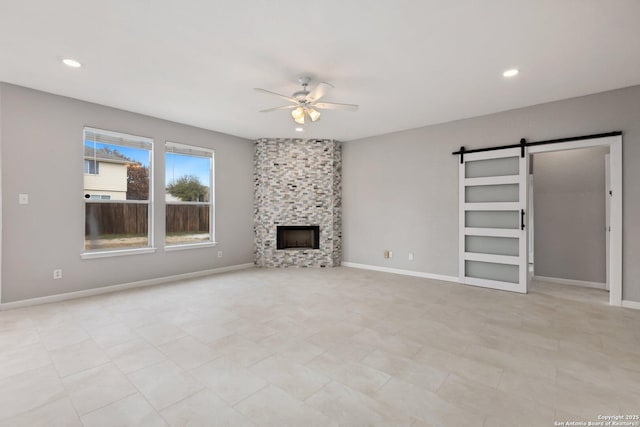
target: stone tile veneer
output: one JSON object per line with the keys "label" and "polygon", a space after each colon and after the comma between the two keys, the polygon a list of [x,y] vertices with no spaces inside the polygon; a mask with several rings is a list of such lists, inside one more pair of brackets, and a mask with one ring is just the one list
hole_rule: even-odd
{"label": "stone tile veneer", "polygon": [[[341,223],[341,143],[333,140],[271,139],[261,139],[256,141],[256,150],[254,159],[255,191],[254,200],[255,264],[260,267],[330,267],[340,265],[342,254]],[[284,250],[276,250],[277,225],[318,225],[320,229],[320,249]]]}

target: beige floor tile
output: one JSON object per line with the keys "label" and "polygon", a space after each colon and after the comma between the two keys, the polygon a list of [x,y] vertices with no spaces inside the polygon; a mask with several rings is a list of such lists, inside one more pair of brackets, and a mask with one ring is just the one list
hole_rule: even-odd
{"label": "beige floor tile", "polygon": [[499,325],[489,325],[487,332],[497,337],[532,346],[536,346],[548,350],[558,350],[558,340],[555,338],[547,336],[546,329],[539,333],[527,331],[509,324],[501,324]]}
{"label": "beige floor tile", "polygon": [[75,344],[77,344],[90,338],[84,328],[73,323],[65,324],[56,324],[55,326],[48,328],[42,328],[40,331],[41,341],[48,350],[53,350]]}
{"label": "beige floor tile", "polygon": [[180,325],[180,328],[186,332],[186,333],[204,343],[209,344],[228,336],[234,335],[231,331],[222,327],[218,320],[198,320],[196,321],[190,322]]}
{"label": "beige floor tile", "polygon": [[229,406],[212,392],[208,390],[203,390],[161,411],[161,415],[168,423],[171,427],[204,426],[255,427],[256,425],[247,418]]}
{"label": "beige floor tile", "polygon": [[166,356],[173,361],[184,370],[189,370],[202,365],[214,359],[218,356],[213,349],[194,338],[190,336],[186,336],[158,346],[158,349]]}
{"label": "beige floor tile", "polygon": [[292,363],[288,360],[277,356],[272,356],[251,366],[249,370],[270,383],[275,385],[284,391],[301,400],[305,399],[309,396],[317,391],[330,381],[328,377],[303,365]]}
{"label": "beige floor tile", "polygon": [[61,307],[60,304],[46,304],[30,307],[27,310],[28,315],[35,325],[38,330],[50,328],[58,325],[73,324],[74,320],[73,315],[68,311]]}
{"label": "beige floor tile", "polygon": [[417,362],[441,370],[445,370],[467,379],[491,387],[497,387],[503,372],[503,370],[494,366],[485,363],[479,362],[467,357],[459,356],[448,352],[437,350],[424,348],[413,358]]}
{"label": "beige floor tile", "polygon": [[[154,324],[160,321],[154,314],[145,309],[135,308],[129,308],[121,311],[119,310],[114,313],[114,320],[124,324],[133,329],[149,325]],[[120,309],[123,307],[118,307],[116,308]]]}
{"label": "beige floor tile", "polygon": [[[556,383],[560,390],[569,391],[574,390],[573,394],[594,409],[608,410],[626,408],[640,408],[638,404],[639,400],[636,394],[621,391],[620,384],[612,381],[605,381],[597,383],[589,378],[590,374],[587,372],[576,374],[559,371]],[[572,409],[574,413],[580,413],[576,409]],[[559,409],[565,409],[558,406],[555,406]],[[580,408],[585,408],[584,403]],[[567,405],[566,409],[572,408]]]}
{"label": "beige floor tile", "polygon": [[472,360],[494,366],[503,370],[508,370],[537,378],[543,377],[554,381],[556,377],[556,366],[552,361],[539,357],[536,353],[523,351],[517,354],[513,354],[477,345],[471,345],[465,356]]}
{"label": "beige floor tile", "polygon": [[550,382],[543,380],[536,380],[530,377],[505,371],[500,383],[499,390],[512,395],[518,396],[522,399],[529,399],[542,405],[582,416],[591,416],[619,410],[620,402],[620,396],[616,396],[607,391],[586,386],[584,382],[574,379],[563,380],[559,377],[564,386],[559,386],[554,382]]}
{"label": "beige floor tile", "polygon": [[301,322],[289,316],[284,315],[275,318],[265,323],[265,325],[278,331],[281,335],[286,336],[291,339],[301,339],[318,333],[322,327],[319,325],[315,327],[308,327],[300,324]]}
{"label": "beige floor tile", "polygon": [[192,370],[190,372],[199,382],[207,387],[224,400],[227,404],[233,405],[268,385],[266,381],[244,368],[234,363],[223,357],[222,357]]}
{"label": "beige floor tile", "polygon": [[261,340],[259,343],[278,356],[291,362],[292,363],[305,364],[317,356],[323,353],[325,350],[317,346],[302,340],[303,339],[291,338],[283,333],[278,333]]}
{"label": "beige floor tile", "polygon": [[236,334],[219,339],[210,344],[210,346],[216,354],[224,357],[229,361],[240,366],[245,367],[249,366],[273,354],[272,350],[265,346],[246,339]]}
{"label": "beige floor tile", "polygon": [[129,379],[140,391],[153,407],[157,410],[161,410],[205,388],[188,373],[171,361],[166,361],[136,371],[126,375]]}
{"label": "beige floor tile", "polygon": [[104,364],[111,361],[101,348],[92,340],[88,339],[79,343],[68,346],[51,351],[51,358],[58,371],[62,377]]}
{"label": "beige floor tile", "polygon": [[244,319],[238,319],[233,321],[222,324],[222,327],[236,334],[253,341],[259,341],[275,334],[279,331],[261,323],[257,323]]}
{"label": "beige floor tile", "polygon": [[[36,425],[46,417],[77,424],[71,399],[86,387],[87,399],[116,391],[121,379],[118,370],[128,376],[141,371],[139,380],[168,403],[162,414],[175,414],[177,421],[189,419],[207,422],[206,407],[219,408],[221,422],[244,425],[247,416],[238,418],[226,408],[229,404],[244,405],[257,425],[316,424],[394,425],[413,421],[413,427],[450,425],[521,426],[551,425],[557,418],[594,420],[598,413],[636,412],[640,380],[640,311],[608,307],[606,291],[532,282],[531,293],[522,295],[417,278],[346,268],[324,269],[254,269],[26,308],[0,312],[0,420],[11,425]],[[86,424],[128,425],[164,423],[142,394],[134,394],[82,416]],[[65,390],[60,376],[67,385],[76,378],[76,388]],[[333,380],[319,389],[318,376]],[[188,373],[199,383],[191,391]]]}
{"label": "beige floor tile", "polygon": [[0,423],[0,427],[82,427],[82,424],[69,398],[65,397],[46,404],[23,414]]}
{"label": "beige floor tile", "polygon": [[123,373],[130,373],[135,371],[167,360],[166,356],[142,339],[138,338],[128,342],[114,346],[105,350],[108,355]]}
{"label": "beige floor tile", "polygon": [[398,356],[391,355],[381,351],[377,350],[368,355],[361,363],[371,367],[392,376],[394,376],[412,384],[417,385],[432,391],[437,390],[443,383],[449,373],[445,370],[435,368],[425,364],[422,364],[410,359]]}
{"label": "beige floor tile", "polygon": [[452,373],[438,390],[436,394],[451,404],[457,405],[487,416],[484,424],[499,425],[521,425],[534,426],[547,425],[552,422],[555,410],[551,407],[538,404],[528,399],[523,399],[477,383],[467,381]]}
{"label": "beige floor tile", "polygon": [[29,316],[29,309],[14,309],[12,310],[8,310],[0,311],[0,331],[3,331],[13,329],[25,329],[35,327],[37,326]]}
{"label": "beige floor tile", "polygon": [[463,334],[453,330],[439,326],[434,326],[434,324],[441,325],[440,323],[430,320],[422,323],[431,324],[423,327],[418,323],[401,329],[396,333],[401,337],[405,337],[413,341],[421,344],[425,347],[430,348],[437,349],[462,356],[470,345],[474,337],[467,334]]}
{"label": "beige floor tile", "polygon": [[137,392],[137,390],[113,363],[109,363],[101,366],[83,371],[63,378],[63,383],[78,413],[82,415],[126,397]]}
{"label": "beige floor tile", "polygon": [[63,398],[65,394],[65,390],[55,369],[52,365],[48,365],[0,380],[0,420],[5,420],[35,409],[41,406]]}
{"label": "beige floor tile", "polygon": [[135,339],[139,336],[134,334],[128,326],[123,323],[118,322],[94,328],[89,331],[89,334],[96,343],[103,348],[107,348],[122,344]]}
{"label": "beige floor tile", "polygon": [[345,361],[327,353],[323,353],[305,365],[309,368],[325,375],[333,380],[363,393],[368,394],[375,392],[377,390],[391,378],[388,374],[365,365],[361,363]]}
{"label": "beige floor tile", "polygon": [[382,388],[372,395],[375,399],[381,400],[399,412],[436,426],[481,426],[484,421],[485,415],[447,402],[434,393],[392,377]]}
{"label": "beige floor tile", "polygon": [[15,348],[11,346],[0,349],[0,379],[5,378],[37,368],[49,365],[52,362],[49,354],[42,344],[38,343],[28,346]]}
{"label": "beige floor tile", "polygon": [[81,418],[84,427],[162,427],[168,425],[140,394],[134,394],[83,416]]}
{"label": "beige floor tile", "polygon": [[350,337],[343,334],[335,334],[331,332],[321,332],[304,339],[304,340],[321,348],[335,356],[341,359],[358,362],[376,349],[374,347],[368,344],[353,341]]}
{"label": "beige floor tile", "polygon": [[0,330],[0,349],[5,349],[9,347],[16,348],[28,346],[40,343],[40,336],[35,328],[31,327],[26,328],[20,328]]}
{"label": "beige floor tile", "polygon": [[106,309],[99,307],[89,307],[89,308],[79,313],[74,313],[73,317],[75,321],[88,331],[104,326],[109,325],[116,322],[111,313]]}
{"label": "beige floor tile", "polygon": [[326,416],[274,386],[270,385],[249,397],[235,406],[237,410],[252,420],[255,424],[263,426],[294,427],[306,426],[313,427],[338,427],[338,423],[331,420]]}
{"label": "beige floor tile", "polygon": [[412,426],[413,420],[404,414],[396,412],[383,402],[375,399],[341,384],[335,382],[331,382],[304,401],[306,404],[321,412],[329,418],[338,422],[341,426],[360,427],[377,426],[381,427],[386,426],[391,427]]}
{"label": "beige floor tile", "polygon": [[147,341],[151,344],[157,346],[174,340],[180,338],[185,335],[185,332],[181,329],[165,322],[159,322],[157,323],[151,324],[134,329],[133,332]]}
{"label": "beige floor tile", "polygon": [[404,337],[394,335],[382,334],[376,331],[369,329],[364,329],[351,337],[354,342],[358,342],[384,351],[388,353],[404,357],[413,357],[422,348],[421,344],[412,341]]}

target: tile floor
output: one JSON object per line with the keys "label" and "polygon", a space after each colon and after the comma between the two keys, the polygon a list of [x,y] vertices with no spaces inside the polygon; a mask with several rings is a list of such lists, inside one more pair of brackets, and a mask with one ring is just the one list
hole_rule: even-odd
{"label": "tile floor", "polygon": [[448,283],[340,267],[332,269],[252,269],[171,284],[51,304],[0,312],[0,426],[295,426],[553,426],[555,421],[595,421],[599,415],[640,413],[640,311],[608,307],[606,292],[537,282],[527,296]]}

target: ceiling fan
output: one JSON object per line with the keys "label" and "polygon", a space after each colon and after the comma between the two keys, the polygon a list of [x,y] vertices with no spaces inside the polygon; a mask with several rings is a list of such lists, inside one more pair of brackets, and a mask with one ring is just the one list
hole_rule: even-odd
{"label": "ceiling fan", "polygon": [[269,112],[279,110],[292,110],[291,115],[294,121],[298,124],[304,125],[306,116],[313,122],[317,121],[320,117],[321,113],[317,109],[328,109],[354,111],[358,110],[359,106],[354,104],[349,104],[326,102],[319,102],[333,87],[330,83],[320,82],[313,90],[309,91],[308,86],[311,81],[310,76],[300,76],[298,80],[302,87],[302,90],[297,91],[290,96],[283,95],[275,92],[259,88],[254,89],[258,91],[277,96],[292,103],[281,106],[262,110],[259,112]]}

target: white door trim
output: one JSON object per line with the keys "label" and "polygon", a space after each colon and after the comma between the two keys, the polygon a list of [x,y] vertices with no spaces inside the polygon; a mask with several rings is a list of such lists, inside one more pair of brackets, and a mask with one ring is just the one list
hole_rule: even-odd
{"label": "white door trim", "polygon": [[622,210],[623,203],[622,182],[622,135],[606,137],[527,147],[529,154],[545,152],[569,150],[602,146],[609,147],[610,153],[610,174],[612,195],[610,217],[611,223],[610,240],[609,267],[610,305],[622,306],[622,239],[623,233]]}
{"label": "white door trim", "polygon": [[606,271],[605,280],[605,289],[609,290],[610,286],[610,268],[609,264],[610,260],[609,258],[610,252],[610,214],[611,198],[609,194],[610,188],[610,154],[606,154],[605,157],[605,246],[606,260],[605,267]]}

